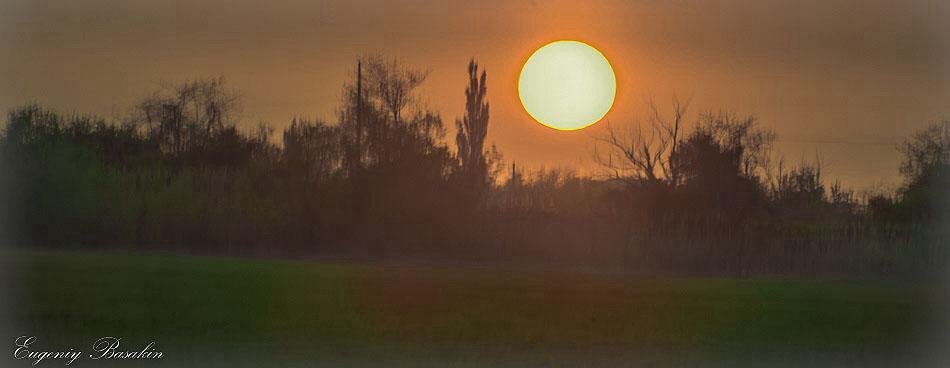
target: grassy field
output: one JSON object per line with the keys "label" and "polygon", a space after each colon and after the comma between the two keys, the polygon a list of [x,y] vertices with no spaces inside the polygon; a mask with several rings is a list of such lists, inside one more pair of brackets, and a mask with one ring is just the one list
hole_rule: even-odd
{"label": "grassy field", "polygon": [[145,362],[142,366],[218,365],[223,366],[338,365],[471,366],[504,365],[516,366],[637,365],[655,366],[712,365],[788,365],[892,363],[927,358],[938,347],[943,305],[935,287],[899,283],[761,279],[652,279],[598,272],[346,264],[322,262],[266,261],[183,256],[34,252],[3,253],[2,265],[10,335],[35,334],[44,345],[85,347],[100,336],[113,335],[137,347],[153,339],[167,356],[163,362]]}

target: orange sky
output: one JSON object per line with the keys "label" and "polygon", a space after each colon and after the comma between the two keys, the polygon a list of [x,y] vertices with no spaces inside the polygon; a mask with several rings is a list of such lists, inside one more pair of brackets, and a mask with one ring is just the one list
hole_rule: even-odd
{"label": "orange sky", "polygon": [[899,139],[928,124],[950,116],[948,62],[949,4],[939,1],[884,2],[796,1],[377,1],[187,1],[51,1],[13,0],[0,3],[0,41],[6,51],[0,57],[0,109],[34,101],[67,111],[109,115],[124,113],[134,102],[164,82],[175,82],[198,76],[224,75],[244,96],[243,122],[249,126],[263,120],[282,130],[294,115],[334,120],[341,86],[357,55],[380,51],[432,70],[422,98],[450,125],[463,109],[466,61],[474,55],[488,70],[491,117],[489,139],[497,143],[507,160],[530,166],[591,168],[592,137],[602,130],[603,123],[579,132],[558,132],[534,123],[518,103],[516,82],[520,65],[537,47],[557,39],[578,39],[598,47],[611,61],[618,75],[618,96],[613,110],[605,118],[616,124],[629,124],[651,95],[662,105],[674,94],[693,97],[692,112],[723,109],[759,117],[761,124],[779,133],[778,148],[792,164],[820,153],[828,175],[858,189],[897,184],[898,157],[893,146]]}

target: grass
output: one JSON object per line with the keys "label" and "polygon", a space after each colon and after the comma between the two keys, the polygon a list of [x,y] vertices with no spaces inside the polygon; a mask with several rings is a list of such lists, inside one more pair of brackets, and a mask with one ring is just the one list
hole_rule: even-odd
{"label": "grass", "polygon": [[728,365],[814,361],[859,363],[909,359],[925,352],[939,325],[939,300],[933,288],[896,283],[844,281],[704,278],[688,279],[649,279],[597,272],[345,264],[336,263],[250,260],[184,256],[92,253],[19,252],[3,254],[0,264],[4,272],[13,330],[9,335],[33,334],[52,347],[65,345],[83,348],[102,335],[118,336],[136,346],[154,339],[176,365],[217,364],[222,366],[329,363],[355,365],[451,365],[455,366],[514,365],[625,365],[631,362],[664,366],[716,361]]}

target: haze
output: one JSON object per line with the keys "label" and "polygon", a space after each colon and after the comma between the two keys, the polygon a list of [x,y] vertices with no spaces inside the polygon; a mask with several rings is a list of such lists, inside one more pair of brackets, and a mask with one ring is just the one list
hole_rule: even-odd
{"label": "haze", "polygon": [[591,137],[603,129],[602,123],[578,132],[558,132],[537,124],[520,108],[516,83],[521,64],[534,49],[556,39],[579,39],[596,46],[609,58],[618,75],[618,94],[614,108],[605,118],[616,124],[630,123],[652,95],[662,106],[674,93],[692,98],[691,113],[723,109],[754,116],[780,136],[776,146],[791,164],[820,154],[828,176],[856,189],[898,184],[896,142],[926,125],[950,116],[948,102],[948,3],[936,1],[864,2],[859,6],[839,1],[686,1],[544,2],[492,1],[270,1],[171,1],[153,2],[123,1],[14,1],[0,5],[0,42],[7,50],[0,57],[0,109],[32,102],[71,112],[121,116],[138,100],[162,84],[202,76],[224,75],[244,96],[243,123],[249,127],[265,120],[279,131],[296,115],[334,121],[342,84],[358,56],[381,51],[432,71],[421,93],[427,104],[440,112],[447,125],[463,112],[466,62],[474,55],[487,70],[492,114],[489,137],[502,150],[506,161],[529,167],[575,167],[582,171],[593,170]]}

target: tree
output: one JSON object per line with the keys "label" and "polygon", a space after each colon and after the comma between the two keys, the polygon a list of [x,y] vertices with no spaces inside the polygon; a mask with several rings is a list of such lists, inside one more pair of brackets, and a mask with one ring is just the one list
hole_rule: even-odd
{"label": "tree", "polygon": [[771,142],[775,139],[771,131],[757,128],[754,118],[737,119],[731,114],[721,112],[717,114],[707,113],[702,114],[696,127],[689,136],[682,141],[678,150],[671,155],[669,166],[678,168],[682,181],[681,185],[693,196],[692,201],[702,202],[704,207],[717,209],[726,212],[733,212],[744,206],[754,207],[762,204],[764,191],[760,179],[760,171],[769,166]]}
{"label": "tree", "polygon": [[359,64],[363,72],[356,80],[344,82],[343,101],[340,113],[340,125],[343,130],[342,138],[348,150],[348,160],[353,167],[389,165],[402,159],[413,151],[430,151],[444,136],[445,130],[440,116],[416,103],[416,89],[426,80],[427,72],[404,64],[395,58],[389,59],[381,54],[360,58]]}
{"label": "tree", "polygon": [[901,192],[900,208],[904,219],[937,219],[950,217],[950,197],[947,190],[950,186],[950,120],[927,127],[899,145],[898,150],[904,155],[900,170],[906,180]]}
{"label": "tree", "polygon": [[935,171],[950,165],[950,121],[944,121],[940,123],[934,124],[917,133],[910,139],[904,141],[898,147],[898,151],[904,156],[900,168],[900,172],[905,178],[908,184],[915,183]]}
{"label": "tree", "polygon": [[324,180],[341,167],[341,151],[339,147],[338,128],[329,126],[321,122],[311,122],[304,120],[299,120],[295,118],[283,134],[283,160],[285,168],[295,177],[300,178],[307,182]]}
{"label": "tree", "polygon": [[483,69],[479,77],[477,64],[473,58],[468,65],[469,83],[465,91],[466,101],[466,108],[464,118],[455,120],[457,130],[456,141],[463,180],[471,185],[466,189],[475,191],[475,195],[480,197],[488,185],[488,163],[486,159],[484,144],[488,130],[489,116],[489,105],[487,101],[486,73]]}
{"label": "tree", "polygon": [[136,120],[145,126],[151,139],[157,143],[164,153],[169,154],[178,161],[186,160],[195,163],[204,161],[207,148],[214,145],[214,140],[219,138],[227,140],[232,138],[237,114],[240,108],[240,99],[238,94],[226,89],[224,77],[216,77],[185,82],[173,87],[167,87],[163,90],[155,93],[138,104]]}
{"label": "tree", "polygon": [[392,122],[397,125],[402,122],[402,116],[404,109],[414,101],[413,91],[427,79],[428,71],[407,67],[395,58],[386,60],[382,56],[366,57],[365,62],[367,67],[370,86],[375,97],[392,118]]}
{"label": "tree", "polygon": [[[409,236],[414,230],[407,223],[430,226],[432,222],[448,218],[445,214],[455,203],[444,200],[449,176],[458,170],[457,160],[444,142],[445,128],[441,116],[418,102],[416,95],[419,87],[426,80],[427,72],[403,63],[398,59],[375,55],[360,58],[353,77],[344,82],[342,104],[339,115],[339,133],[348,189],[346,195],[350,197],[352,222],[368,227],[361,232],[362,236]],[[385,253],[383,242],[375,242],[379,253]]]}
{"label": "tree", "polygon": [[650,101],[649,133],[645,133],[642,123],[624,131],[608,124],[606,134],[596,139],[607,146],[604,153],[595,146],[594,160],[607,171],[609,177],[636,186],[643,184],[658,184],[665,183],[674,188],[680,181],[680,167],[670,159],[676,152],[685,114],[688,109],[689,101],[683,102],[674,97],[672,104],[672,116],[668,118],[663,117],[655,103]]}
{"label": "tree", "polygon": [[808,218],[815,219],[819,217],[826,208],[833,204],[843,208],[851,205],[848,192],[843,190],[839,183],[835,183],[830,192],[825,187],[822,172],[822,165],[820,159],[816,157],[813,163],[802,161],[798,167],[786,171],[783,162],[779,164],[778,172],[769,188],[771,197],[777,208],[789,218]]}
{"label": "tree", "polygon": [[741,119],[730,113],[721,111],[717,113],[708,112],[701,114],[695,132],[710,136],[724,152],[728,151],[733,165],[743,177],[758,181],[771,167],[772,149],[776,136],[773,131],[760,128],[755,117],[749,116]]}

